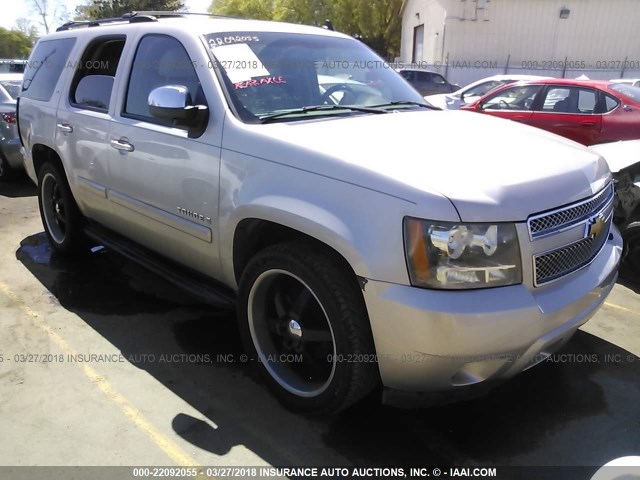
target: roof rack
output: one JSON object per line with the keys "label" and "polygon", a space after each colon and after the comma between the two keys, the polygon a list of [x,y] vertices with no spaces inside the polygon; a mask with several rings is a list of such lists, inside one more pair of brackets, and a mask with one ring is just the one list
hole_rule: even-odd
{"label": "roof rack", "polygon": [[59,27],[56,31],[64,31],[77,28],[90,27],[95,27],[108,24],[117,23],[135,23],[154,22],[158,21],[158,17],[167,17],[201,16],[227,18],[236,18],[216,14],[192,12],[172,11],[133,11],[135,12],[126,13],[119,17],[80,21],[74,21],[68,22]]}

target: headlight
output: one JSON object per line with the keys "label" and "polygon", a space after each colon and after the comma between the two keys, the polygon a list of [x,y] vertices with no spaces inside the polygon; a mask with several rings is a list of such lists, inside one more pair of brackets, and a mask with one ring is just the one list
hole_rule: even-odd
{"label": "headlight", "polygon": [[522,282],[521,260],[515,224],[485,224],[477,223],[469,224],[427,221],[407,217],[404,221],[404,233],[406,256],[411,283],[415,286],[442,289],[461,289],[484,288],[517,284]]}

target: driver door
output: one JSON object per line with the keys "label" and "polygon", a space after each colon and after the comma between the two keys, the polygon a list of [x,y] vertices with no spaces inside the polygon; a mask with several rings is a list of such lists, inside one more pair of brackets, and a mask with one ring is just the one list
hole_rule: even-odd
{"label": "driver door", "polygon": [[216,234],[220,156],[219,137],[221,126],[209,121],[207,127],[197,132],[150,115],[148,104],[149,93],[160,86],[179,85],[189,88],[192,105],[208,105],[195,66],[205,61],[199,57],[195,63],[181,42],[172,36],[157,34],[143,36],[139,42],[117,118],[113,123],[109,137],[110,199],[115,221],[114,229],[125,236],[146,247],[202,273],[211,274],[216,271],[217,259]]}

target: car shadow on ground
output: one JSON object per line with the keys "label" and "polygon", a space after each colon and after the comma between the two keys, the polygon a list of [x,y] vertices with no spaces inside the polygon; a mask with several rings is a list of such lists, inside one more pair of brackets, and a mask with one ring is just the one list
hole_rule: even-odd
{"label": "car shadow on ground", "polygon": [[597,337],[581,331],[551,360],[530,370],[492,391],[488,396],[462,403],[419,410],[404,410],[381,406],[376,394],[340,415],[311,417],[294,414],[280,406],[247,363],[240,361],[242,351],[234,316],[196,302],[165,281],[112,252],[104,249],[73,261],[53,253],[43,233],[24,238],[16,256],[64,308],[77,314],[80,318],[122,352],[131,363],[144,370],[200,412],[207,421],[176,411],[172,424],[174,431],[194,446],[222,456],[241,444],[272,465],[290,466],[355,465],[454,465],[458,466],[523,465],[601,465],[614,458],[637,453],[640,443],[640,360],[624,350]]}
{"label": "car shadow on ground", "polygon": [[640,273],[634,272],[630,272],[624,275],[620,274],[617,283],[631,290],[637,294],[640,294],[640,276],[639,278]]}
{"label": "car shadow on ground", "polygon": [[9,180],[3,181],[0,180],[0,196],[12,198],[32,197],[37,195],[37,189],[35,185],[25,173],[20,172],[15,174],[15,176]]}

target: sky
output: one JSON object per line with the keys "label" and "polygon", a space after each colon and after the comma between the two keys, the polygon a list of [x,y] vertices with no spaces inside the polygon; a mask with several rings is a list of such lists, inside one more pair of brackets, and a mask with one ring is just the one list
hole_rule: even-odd
{"label": "sky", "polygon": [[[35,26],[39,28],[38,18],[34,15],[32,10],[29,6],[29,0],[0,0],[0,9],[1,13],[0,18],[0,26],[9,29],[15,27],[17,18],[29,18]],[[196,12],[205,12],[210,4],[212,0],[184,0],[189,11]],[[85,0],[57,0],[66,7],[67,11],[73,14],[77,5],[86,3]]]}

